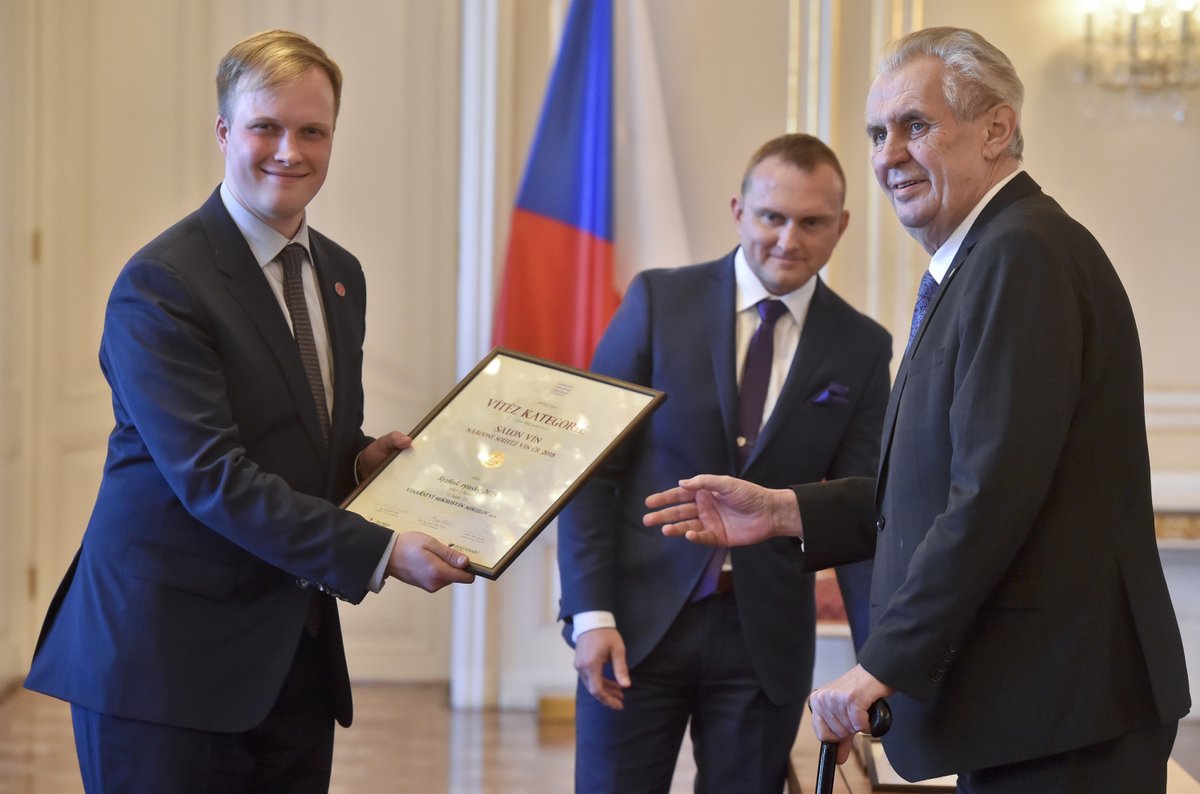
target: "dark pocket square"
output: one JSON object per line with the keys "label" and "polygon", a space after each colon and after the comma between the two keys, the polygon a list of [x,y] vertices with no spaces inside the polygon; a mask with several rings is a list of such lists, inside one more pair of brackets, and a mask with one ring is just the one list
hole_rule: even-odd
{"label": "dark pocket square", "polygon": [[843,384],[832,382],[822,390],[808,400],[808,404],[848,404],[849,388]]}

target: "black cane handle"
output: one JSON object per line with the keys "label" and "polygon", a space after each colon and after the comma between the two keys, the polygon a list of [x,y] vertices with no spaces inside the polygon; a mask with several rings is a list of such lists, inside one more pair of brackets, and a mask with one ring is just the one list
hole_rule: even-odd
{"label": "black cane handle", "polygon": [[874,702],[868,711],[870,727],[869,734],[873,737],[881,737],[887,733],[890,729],[892,724],[892,716],[890,708],[885,700],[881,698]]}
{"label": "black cane handle", "polygon": [[[838,743],[834,742],[822,742],[819,758],[816,788],[816,794],[832,794],[834,781],[836,773],[836,758]],[[885,699],[879,699],[872,704],[868,711],[870,730],[870,735],[874,737],[880,737],[887,733],[892,723],[892,717],[890,709]]]}

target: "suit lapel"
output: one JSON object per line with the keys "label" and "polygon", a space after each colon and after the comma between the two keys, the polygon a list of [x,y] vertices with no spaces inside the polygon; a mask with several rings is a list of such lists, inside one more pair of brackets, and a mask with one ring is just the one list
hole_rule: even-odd
{"label": "suit lapel", "polygon": [[991,221],[1003,210],[1016,201],[1040,190],[1036,182],[1023,171],[1002,188],[984,208],[969,230],[958,250],[951,265],[930,302],[924,321],[905,358],[910,359],[919,345],[929,323],[928,318],[934,314],[952,279],[966,263],[972,250]]}
{"label": "suit lapel", "polygon": [[[213,244],[215,266],[227,279],[226,286],[233,299],[240,305],[261,333],[264,342],[279,366],[316,450],[321,450],[324,444],[316,411],[295,340],[277,299],[246,241],[221,202],[218,188],[200,210],[201,219]],[[322,466],[327,465],[327,459],[322,455]]]}
{"label": "suit lapel", "polygon": [[901,360],[884,418],[883,437],[876,491],[877,506],[882,497],[882,486],[886,472],[898,409],[907,377],[909,366],[942,299],[961,270],[969,265],[971,252],[992,220],[1013,203],[1040,190],[1040,186],[1025,172],[1021,172],[1002,188],[983,209],[969,230],[932,299],[913,343]]}
{"label": "suit lapel", "polygon": [[735,340],[735,321],[736,280],[734,273],[734,254],[730,253],[713,271],[699,307],[710,320],[713,332],[709,334],[712,369],[715,380],[713,386],[717,395],[723,422],[730,471],[737,470],[734,463],[736,459],[737,387]]}

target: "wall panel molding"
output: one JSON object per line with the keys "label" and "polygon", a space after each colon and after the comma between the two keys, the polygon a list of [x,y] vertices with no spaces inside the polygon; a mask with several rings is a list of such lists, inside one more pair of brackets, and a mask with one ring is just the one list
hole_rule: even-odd
{"label": "wall panel molding", "polygon": [[1158,471],[1151,474],[1152,491],[1155,510],[1159,512],[1172,513],[1200,513],[1200,471]]}
{"label": "wall panel molding", "polygon": [[1200,388],[1194,387],[1187,390],[1168,390],[1148,388],[1145,395],[1147,422],[1147,426],[1153,431],[1186,430],[1200,430]]}
{"label": "wall panel molding", "polygon": [[32,84],[35,61],[33,14],[30,0],[14,0],[0,4],[0,107],[6,108],[6,119],[0,139],[0,173],[5,174],[4,188],[0,190],[0,272],[5,288],[0,293],[0,416],[5,417],[0,427],[0,503],[5,507],[0,526],[0,616],[0,697],[6,684],[23,675],[31,652],[35,621],[28,586],[28,572],[33,563],[32,502],[30,492],[34,442],[31,415],[33,403],[32,292],[34,216],[30,197],[35,188],[29,148],[33,139],[34,94]]}

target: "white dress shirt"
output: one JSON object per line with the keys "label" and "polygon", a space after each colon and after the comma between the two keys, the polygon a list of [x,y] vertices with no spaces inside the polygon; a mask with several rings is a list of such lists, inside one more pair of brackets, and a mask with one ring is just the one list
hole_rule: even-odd
{"label": "white dress shirt", "polygon": [[991,188],[979,201],[968,215],[959,225],[952,234],[938,249],[933,256],[928,270],[939,285],[943,280],[966,235],[984,208],[999,191],[1018,174],[1022,172],[1024,168],[1018,168]]}

